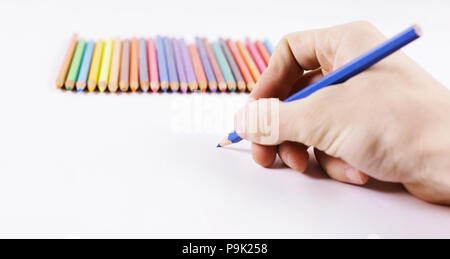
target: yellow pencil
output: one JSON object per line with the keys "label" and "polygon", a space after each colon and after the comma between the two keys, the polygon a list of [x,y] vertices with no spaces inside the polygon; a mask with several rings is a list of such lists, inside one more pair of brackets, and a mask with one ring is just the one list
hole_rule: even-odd
{"label": "yellow pencil", "polygon": [[97,85],[100,67],[102,56],[103,51],[104,43],[101,39],[96,44],[94,50],[94,52],[91,66],[88,79],[88,88],[89,92],[93,92],[95,89]]}
{"label": "yellow pencil", "polygon": [[119,71],[120,69],[121,61],[120,63],[121,55],[121,41],[118,37],[114,42],[114,48],[111,67],[108,88],[110,92],[116,92],[118,88]]}
{"label": "yellow pencil", "polygon": [[114,44],[112,39],[111,39],[106,40],[106,41],[103,53],[102,61],[99,78],[99,82],[98,84],[100,92],[104,92],[106,89],[108,84],[109,76],[111,65],[113,49],[113,44]]}

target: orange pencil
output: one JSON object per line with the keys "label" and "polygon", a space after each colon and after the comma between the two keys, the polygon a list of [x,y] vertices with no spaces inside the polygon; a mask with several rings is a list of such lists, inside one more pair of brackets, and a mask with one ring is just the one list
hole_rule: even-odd
{"label": "orange pencil", "polygon": [[234,43],[231,39],[227,39],[226,42],[232,53],[246,83],[248,89],[250,92],[253,88],[255,84],[255,82],[247,66],[238,49]]}
{"label": "orange pencil", "polygon": [[131,46],[130,71],[130,87],[133,92],[137,91],[139,87],[139,43],[137,38],[132,38],[131,41]]}
{"label": "orange pencil", "polygon": [[265,46],[261,41],[257,40],[255,43],[256,47],[258,50],[260,54],[263,58],[263,59],[265,63],[267,67],[268,65],[270,60],[270,56],[271,56],[269,52]]}
{"label": "orange pencil", "polygon": [[255,81],[256,83],[259,79],[261,74],[260,73],[258,68],[252,58],[248,50],[244,44],[240,41],[238,40],[236,43],[237,46],[251,73],[253,78]]}
{"label": "orange pencil", "polygon": [[56,83],[57,88],[62,88],[63,84],[64,86],[65,81],[75,50],[78,40],[78,35],[74,34],[71,39],[68,50],[67,51],[63,63],[61,67],[57,78]]}
{"label": "orange pencil", "polygon": [[188,46],[194,68],[194,71],[200,88],[202,92],[206,92],[208,83],[206,77],[201,60],[199,53],[195,44],[191,44]]}

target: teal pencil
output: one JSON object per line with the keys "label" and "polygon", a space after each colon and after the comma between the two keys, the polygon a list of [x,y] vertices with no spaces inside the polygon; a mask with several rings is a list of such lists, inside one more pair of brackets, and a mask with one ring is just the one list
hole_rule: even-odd
{"label": "teal pencil", "polygon": [[228,90],[232,91],[233,93],[236,89],[236,81],[233,75],[230,67],[223,52],[219,43],[215,41],[212,45],[214,52],[218,62],[223,75],[225,80],[227,83]]}

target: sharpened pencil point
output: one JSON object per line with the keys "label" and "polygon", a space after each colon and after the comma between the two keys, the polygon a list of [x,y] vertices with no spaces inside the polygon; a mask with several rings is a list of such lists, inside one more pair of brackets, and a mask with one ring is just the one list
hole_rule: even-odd
{"label": "sharpened pencil point", "polygon": [[84,90],[82,89],[77,89],[77,92],[82,92]]}
{"label": "sharpened pencil point", "polygon": [[168,88],[163,88],[163,91],[166,92],[168,91]]}
{"label": "sharpened pencil point", "polygon": [[218,143],[217,148],[220,148],[222,146],[219,144]]}

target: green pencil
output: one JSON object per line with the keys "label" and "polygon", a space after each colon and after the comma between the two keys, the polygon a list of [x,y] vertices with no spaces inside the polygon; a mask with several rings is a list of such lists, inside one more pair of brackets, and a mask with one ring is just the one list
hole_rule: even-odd
{"label": "green pencil", "polygon": [[223,74],[224,78],[227,83],[228,89],[233,93],[236,89],[236,81],[233,75],[230,67],[227,61],[224,53],[219,43],[215,42],[211,44],[213,48],[218,62],[221,70]]}
{"label": "green pencil", "polygon": [[77,44],[77,45],[68,74],[65,84],[65,86],[67,90],[71,90],[74,88],[76,80],[77,80],[81,64],[81,62],[85,49],[86,43],[84,40],[80,40]]}

